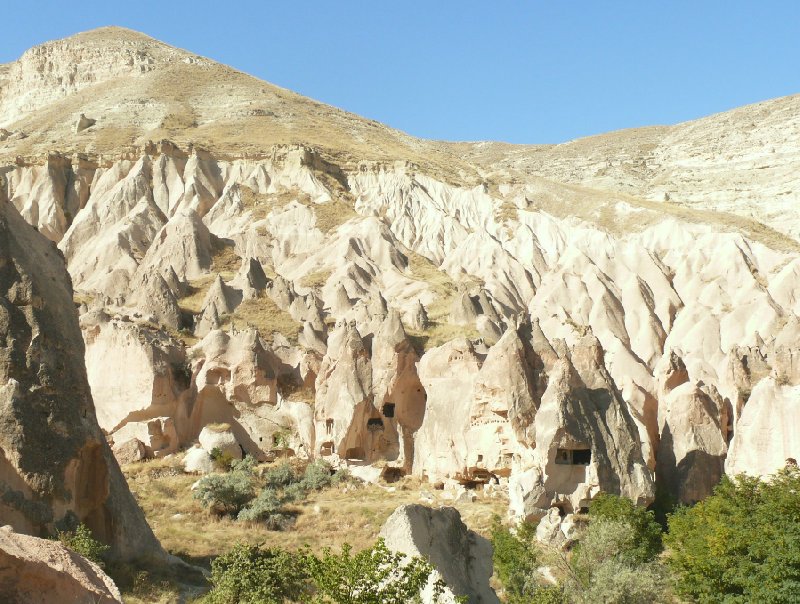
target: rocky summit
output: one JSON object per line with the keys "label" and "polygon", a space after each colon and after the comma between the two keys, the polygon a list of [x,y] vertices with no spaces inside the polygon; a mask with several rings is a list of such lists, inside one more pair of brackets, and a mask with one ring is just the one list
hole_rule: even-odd
{"label": "rocky summit", "polygon": [[[207,440],[215,444],[190,450],[192,467],[208,467],[208,452],[216,448],[265,460],[281,453],[353,467],[374,466],[384,477],[412,475],[438,486],[492,484],[508,493],[512,518],[538,521],[578,514],[600,492],[619,494],[647,506],[659,490],[686,504],[706,498],[724,473],[771,474],[800,453],[800,95],[773,100],[676,126],[627,130],[556,145],[428,142],[292,93],[200,56],[121,28],[104,28],[33,48],[0,69],[0,387],[4,493],[0,521],[34,534],[69,511],[103,529],[124,549],[127,531],[144,521],[124,486],[105,440],[123,460],[161,458]],[[158,548],[147,526],[136,532],[145,549]]]}

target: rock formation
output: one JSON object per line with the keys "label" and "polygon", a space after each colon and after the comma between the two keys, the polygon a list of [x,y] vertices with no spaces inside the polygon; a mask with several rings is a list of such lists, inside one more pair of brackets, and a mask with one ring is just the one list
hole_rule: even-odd
{"label": "rock formation", "polygon": [[423,602],[433,604],[431,581],[442,580],[447,587],[440,601],[454,604],[457,596],[466,596],[469,604],[499,604],[499,599],[489,584],[493,571],[492,546],[490,542],[467,528],[461,520],[458,510],[446,507],[436,510],[420,505],[413,504],[398,507],[383,525],[380,534],[389,549],[411,556],[427,558],[436,570],[422,596]]}
{"label": "rock formation", "polygon": [[[298,455],[327,457],[474,487],[487,482],[508,490],[516,517],[562,519],[581,510],[598,491],[609,490],[647,504],[660,480],[675,498],[688,503],[706,495],[724,471],[766,474],[800,454],[796,433],[800,314],[800,214],[796,213],[800,96],[770,101],[678,126],[627,131],[551,146],[426,142],[312,101],[131,31],[108,27],[40,46],[0,70],[0,125],[8,134],[0,143],[1,190],[25,220],[62,250],[81,308],[87,365],[101,426],[119,447],[135,438],[150,456],[193,444],[208,423],[226,423],[245,452],[267,457],[280,442]],[[80,133],[50,116],[81,113],[98,120]],[[160,102],[142,106],[135,100],[152,96]]]}
{"label": "rock formation", "polygon": [[111,545],[111,555],[123,559],[164,555],[131,494],[97,422],[84,363],[84,349],[72,296],[72,287],[59,250],[23,220],[11,204],[0,198],[0,410],[0,467],[0,518],[20,533],[45,536],[83,521],[97,538]]}
{"label": "rock formation", "polygon": [[103,604],[122,603],[121,595],[115,584],[99,566],[74,552],[59,542],[15,533],[9,525],[0,528],[0,591],[5,601],[20,604],[33,604],[46,601],[44,596],[64,602]]}

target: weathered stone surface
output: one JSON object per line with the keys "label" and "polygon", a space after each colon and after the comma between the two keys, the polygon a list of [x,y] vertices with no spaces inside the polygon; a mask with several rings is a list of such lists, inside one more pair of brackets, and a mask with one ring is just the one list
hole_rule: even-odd
{"label": "weathered stone surface", "polygon": [[[457,509],[444,507],[437,510],[416,504],[398,507],[387,520],[380,533],[389,549],[401,552],[409,556],[419,556],[427,558],[436,570],[432,580],[441,579],[447,586],[442,602],[455,603],[455,596],[467,596],[469,602],[476,604],[490,604],[499,603],[499,599],[489,584],[493,571],[491,543],[467,528],[462,521]],[[430,585],[423,594],[423,602],[433,604]]]}
{"label": "weathered stone surface", "polygon": [[29,226],[9,203],[0,201],[0,424],[0,484],[3,494],[0,504],[0,518],[19,532],[31,534],[51,534],[57,525],[85,522],[97,538],[110,544],[112,556],[125,559],[164,555],[131,494],[97,422],[84,362],[84,347],[72,297],[72,288],[60,254],[53,244]]}
{"label": "weathered stone surface", "polygon": [[112,451],[117,461],[121,466],[141,461],[147,458],[147,450],[143,442],[136,438],[131,439],[114,444]]}
{"label": "weathered stone surface", "polygon": [[98,565],[84,558],[57,541],[41,539],[13,532],[12,526],[0,527],[0,593],[5,601],[17,604],[38,604],[46,602],[68,602],[78,604],[105,604],[122,603],[121,595],[115,584]]}

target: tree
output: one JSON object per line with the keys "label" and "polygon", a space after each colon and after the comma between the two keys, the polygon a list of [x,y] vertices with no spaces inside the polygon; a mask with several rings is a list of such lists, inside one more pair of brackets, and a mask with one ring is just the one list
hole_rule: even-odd
{"label": "tree", "polygon": [[[390,551],[381,538],[374,546],[353,555],[351,546],[344,544],[340,554],[335,554],[329,549],[325,549],[321,558],[309,556],[309,570],[317,593],[314,601],[320,603],[351,604],[403,604],[418,601],[434,570],[428,561],[419,557],[408,558],[404,554]],[[440,580],[433,584],[434,601],[441,595],[444,585]]]}
{"label": "tree", "polygon": [[675,574],[678,594],[703,604],[721,602],[731,603],[744,602],[786,603],[800,601],[800,484],[800,470],[795,466],[789,465],[766,480],[742,475],[732,478],[724,477],[711,496],[690,508],[679,508],[669,519],[669,532],[665,539],[668,549],[667,562]]}
{"label": "tree", "polygon": [[281,604],[287,600],[297,601],[309,594],[307,559],[305,552],[291,553],[278,548],[264,548],[263,546],[238,543],[228,552],[212,561],[212,570],[211,581],[213,588],[204,601],[210,604]]}
{"label": "tree", "polygon": [[521,523],[514,533],[501,524],[499,516],[494,516],[491,531],[491,539],[493,547],[493,560],[495,572],[502,585],[509,604],[559,604],[561,600],[560,588],[542,584],[537,571],[540,564],[538,547],[535,541],[535,526],[530,523]]}
{"label": "tree", "polygon": [[640,531],[627,522],[599,517],[590,520],[589,527],[581,537],[570,560],[563,565],[567,576],[564,586],[566,601],[576,604],[592,604],[599,602],[610,604],[653,604],[670,601],[666,569],[656,561],[641,562]]}
{"label": "tree", "polygon": [[662,530],[655,518],[654,513],[636,505],[628,498],[606,494],[599,494],[591,503],[589,509],[590,521],[606,520],[618,522],[628,525],[633,533],[633,541],[623,553],[626,562],[633,564],[649,562],[654,559],[662,550]]}

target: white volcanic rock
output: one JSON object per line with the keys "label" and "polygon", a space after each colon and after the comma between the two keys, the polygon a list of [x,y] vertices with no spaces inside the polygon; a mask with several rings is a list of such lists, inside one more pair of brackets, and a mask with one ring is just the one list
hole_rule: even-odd
{"label": "white volcanic rock", "polygon": [[420,505],[412,504],[398,507],[383,525],[380,534],[389,549],[411,556],[427,558],[436,570],[422,594],[422,602],[433,604],[431,582],[441,579],[447,587],[439,602],[455,603],[457,596],[466,596],[469,602],[477,604],[499,604],[499,599],[489,584],[493,571],[491,543],[466,527],[457,509],[444,507],[436,510]]}
{"label": "white volcanic rock", "polygon": [[196,337],[204,337],[209,331],[221,328],[224,317],[232,314],[242,299],[241,293],[224,283],[220,275],[217,275],[207,293],[196,322],[195,333]]}
{"label": "white volcanic rock", "polygon": [[[96,407],[98,423],[106,432],[114,432],[130,421],[146,421],[150,418],[166,417],[172,420],[180,442],[185,443],[189,437],[181,408],[183,395],[189,387],[191,378],[183,348],[175,341],[151,327],[117,319],[112,319],[102,313],[87,313],[80,319],[86,349],[86,363],[89,382],[97,402]],[[173,450],[179,443],[174,441],[170,446]]]}
{"label": "white volcanic rock", "polygon": [[183,461],[184,471],[190,473],[209,474],[216,470],[215,464],[209,452],[199,445],[189,449],[184,456]]}
{"label": "white volcanic rock", "polygon": [[9,525],[0,528],[0,592],[8,602],[19,604],[32,604],[50,601],[57,595],[59,600],[67,602],[90,602],[100,604],[122,603],[121,595],[113,581],[99,566],[76,553],[58,541],[41,539],[34,537],[15,533]]}
{"label": "white volcanic rock", "polygon": [[758,382],[747,401],[738,420],[725,464],[725,471],[732,475],[743,473],[758,476],[768,475],[783,467],[788,459],[797,459],[800,452],[800,434],[797,428],[800,423],[800,389],[797,385],[781,384],[771,376]]}
{"label": "white volcanic rock", "polygon": [[255,331],[246,331],[230,334],[217,330],[210,333],[190,352],[194,359],[194,382],[196,393],[186,401],[190,410],[188,437],[195,438],[207,424],[229,424],[237,443],[248,453],[260,459],[274,448],[274,436],[279,433],[288,433],[290,449],[296,454],[307,456],[313,445],[313,409],[308,403],[284,399],[278,392],[278,377],[289,383],[303,383],[302,371],[308,371],[308,358],[297,359],[295,366],[287,365],[263,342]]}
{"label": "white volcanic rock", "polygon": [[198,438],[200,445],[205,452],[209,454],[216,450],[223,455],[229,456],[234,459],[243,459],[242,450],[234,435],[226,424],[218,424],[213,426],[209,425],[205,426],[201,431]]}
{"label": "white volcanic rock", "polygon": [[122,443],[132,440],[136,440],[144,444],[146,457],[154,458],[160,458],[177,451],[179,444],[178,436],[173,417],[157,417],[142,421],[128,421],[118,430],[113,432],[111,436],[115,443]]}
{"label": "white volcanic rock", "polygon": [[[796,202],[800,97],[788,97],[673,127],[630,130],[552,146],[430,143],[327,107],[125,29],[102,29],[36,48],[0,70],[0,102],[2,194],[63,251],[69,271],[86,307],[131,316],[142,326],[117,338],[132,359],[130,377],[111,337],[100,333],[97,347],[87,341],[89,371],[104,429],[119,430],[125,422],[172,416],[182,446],[195,439],[206,423],[227,422],[248,452],[267,454],[276,431],[290,431],[298,455],[348,454],[438,479],[497,481],[508,472],[515,511],[521,515],[547,512],[556,493],[559,506],[578,509],[601,487],[647,502],[653,471],[689,500],[709,491],[728,455],[729,468],[773,469],[782,457],[800,456],[788,429],[794,416],[792,385],[800,382],[800,314],[798,242],[800,224]],[[223,314],[258,310],[263,301],[266,332],[280,325],[299,333],[265,333],[269,347],[257,337],[211,332],[179,370],[187,386],[174,392],[143,325],[151,320],[170,330],[199,324],[201,334],[219,325]],[[239,266],[233,303],[217,291],[198,317],[183,298]],[[561,485],[558,449],[587,446],[593,461]],[[70,118],[83,113],[99,121],[76,135]],[[414,335],[406,339],[392,313],[402,316]],[[765,379],[773,374],[775,397],[767,402]],[[270,300],[302,327],[276,316]],[[783,444],[768,449],[764,430]],[[112,379],[131,391],[114,391]],[[684,410],[701,424],[683,421]]]}

